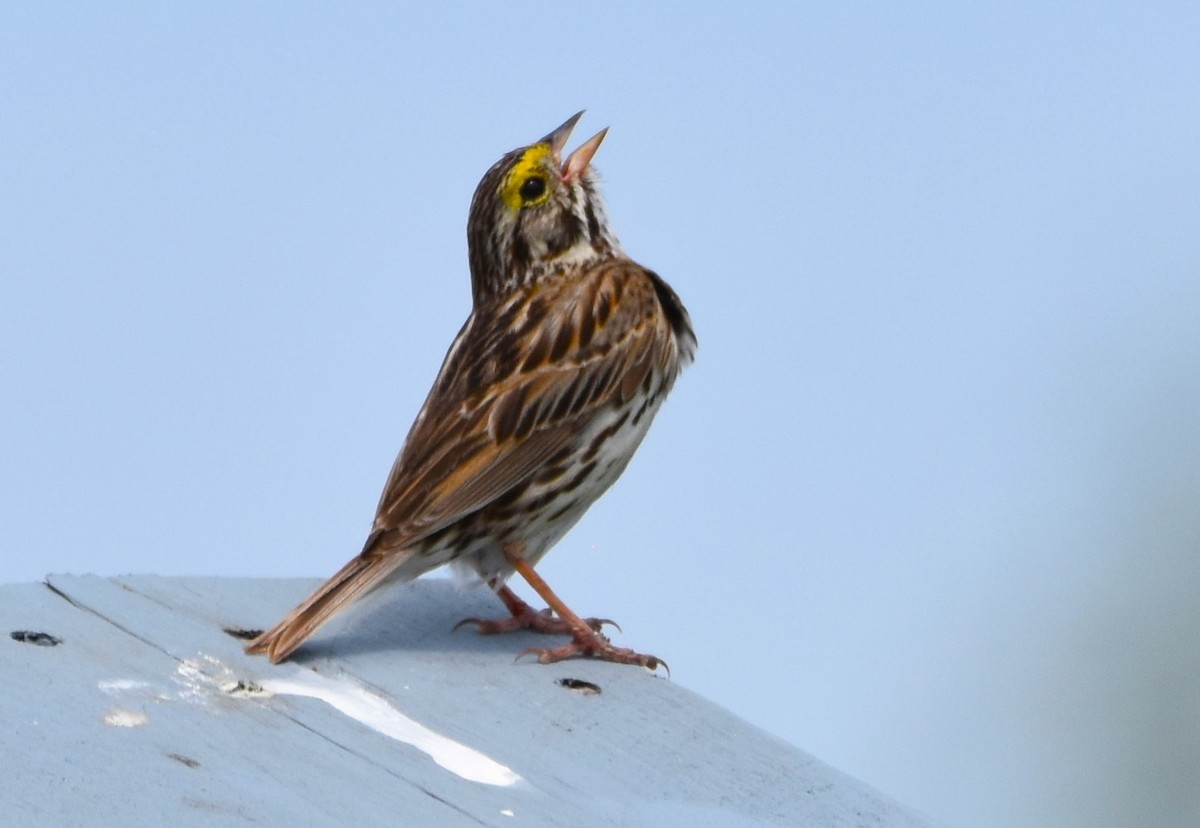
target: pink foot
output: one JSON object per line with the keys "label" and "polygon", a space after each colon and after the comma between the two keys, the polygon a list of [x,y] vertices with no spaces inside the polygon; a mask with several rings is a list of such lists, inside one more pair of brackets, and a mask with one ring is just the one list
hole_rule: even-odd
{"label": "pink foot", "polygon": [[527,654],[536,654],[539,663],[548,664],[575,657],[589,657],[616,663],[636,665],[655,671],[662,666],[670,676],[669,666],[662,660],[654,656],[639,653],[633,650],[612,645],[594,626],[589,632],[575,631],[571,643],[555,648],[528,648],[518,655],[518,658]]}
{"label": "pink foot", "polygon": [[[509,618],[498,620],[475,618],[464,619],[454,626],[455,631],[467,624],[474,624],[480,634],[496,634],[524,630],[545,634],[574,635],[574,629],[568,622],[559,618],[549,607],[537,612],[526,604],[517,610]],[[606,623],[620,629],[618,625],[610,619],[588,618],[583,619],[592,630],[599,633]]]}
{"label": "pink foot", "polygon": [[455,630],[467,623],[474,623],[480,633],[490,634],[523,629],[544,633],[572,635],[572,642],[555,648],[529,648],[517,655],[518,659],[527,654],[535,654],[540,663],[547,664],[575,657],[591,657],[616,663],[636,665],[655,671],[661,666],[670,674],[668,665],[657,657],[638,653],[630,649],[613,646],[601,630],[606,623],[621,629],[610,619],[580,618],[556,595],[522,556],[523,547],[519,544],[504,546],[505,557],[512,566],[551,607],[538,613],[498,579],[494,579],[489,583],[513,617],[498,622],[470,617],[456,625]]}

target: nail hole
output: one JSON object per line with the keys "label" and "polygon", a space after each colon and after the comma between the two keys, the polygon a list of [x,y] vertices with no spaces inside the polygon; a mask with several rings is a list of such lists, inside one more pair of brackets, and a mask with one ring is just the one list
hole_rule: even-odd
{"label": "nail hole", "polygon": [[584,680],[573,678],[561,678],[557,682],[560,686],[580,693],[586,695],[593,695],[601,693],[601,686]]}
{"label": "nail hole", "polygon": [[177,753],[169,753],[168,757],[190,768],[196,768],[200,766],[200,762],[190,757]]}
{"label": "nail hole", "polygon": [[223,631],[230,636],[242,640],[253,640],[262,634],[262,630],[238,628],[223,628]]}
{"label": "nail hole", "polygon": [[10,632],[10,637],[15,641],[32,644],[36,646],[53,647],[61,644],[63,640],[47,633],[23,630]]}

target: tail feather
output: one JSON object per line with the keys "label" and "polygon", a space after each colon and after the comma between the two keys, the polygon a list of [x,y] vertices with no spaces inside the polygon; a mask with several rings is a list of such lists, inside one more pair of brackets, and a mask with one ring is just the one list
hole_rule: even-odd
{"label": "tail feather", "polygon": [[266,654],[272,663],[278,663],[286,658],[334,615],[378,586],[403,562],[404,556],[393,553],[389,555],[362,554],[355,557],[275,626],[257,637],[244,648],[247,654]]}

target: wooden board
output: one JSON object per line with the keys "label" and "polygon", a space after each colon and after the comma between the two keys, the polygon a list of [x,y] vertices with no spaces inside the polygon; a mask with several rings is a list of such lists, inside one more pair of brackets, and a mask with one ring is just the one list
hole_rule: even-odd
{"label": "wooden board", "polygon": [[3,677],[0,788],[5,825],[490,825],[698,825],[913,826],[929,824],[918,815],[659,675],[638,668],[581,660],[548,665],[513,658],[523,648],[547,640],[529,633],[487,637],[451,627],[464,616],[498,617],[502,608],[486,590],[462,591],[446,580],[424,580],[392,589],[328,626],[289,663],[276,666],[241,654],[242,642],[224,631],[269,626],[316,585],[316,581],[197,578],[51,576],[45,584],[0,586],[0,673]]}

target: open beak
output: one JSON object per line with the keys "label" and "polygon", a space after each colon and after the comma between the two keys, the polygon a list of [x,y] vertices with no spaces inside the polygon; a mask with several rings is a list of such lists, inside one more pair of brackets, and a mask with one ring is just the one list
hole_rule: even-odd
{"label": "open beak", "polygon": [[579,178],[587,168],[592,158],[606,135],[608,128],[606,127],[572,152],[563,165],[562,173],[564,181],[569,183]]}
{"label": "open beak", "polygon": [[[564,181],[569,183],[580,177],[587,168],[591,160],[605,136],[608,128],[606,127],[573,151],[562,164],[562,173]],[[581,111],[570,118],[559,127],[547,135],[541,142],[550,145],[555,161],[559,159],[575,125],[585,112]]]}
{"label": "open beak", "polygon": [[585,111],[580,111],[568,119],[539,142],[550,145],[555,160],[559,159],[575,125],[583,115]]}

